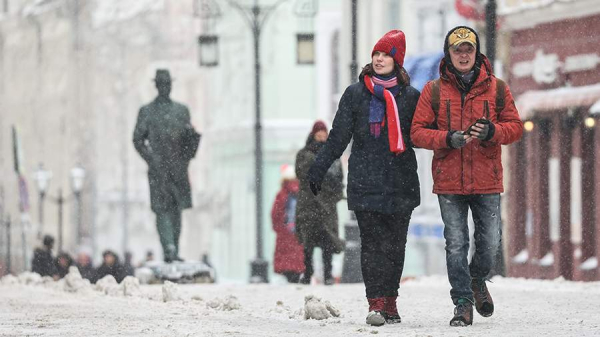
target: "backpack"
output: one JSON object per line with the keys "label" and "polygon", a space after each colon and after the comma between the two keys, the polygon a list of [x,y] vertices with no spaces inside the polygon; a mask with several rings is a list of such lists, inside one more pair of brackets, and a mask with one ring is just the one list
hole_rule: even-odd
{"label": "backpack", "polygon": [[[433,81],[431,91],[431,106],[435,114],[435,120],[434,124],[435,124],[437,128],[437,120],[439,112],[440,104],[440,80],[439,78]],[[505,82],[500,79],[496,79],[497,83],[496,90],[495,111],[498,116],[505,107]],[[451,130],[450,123],[450,106],[449,101],[446,105],[446,109],[448,124],[448,130]],[[489,118],[489,110],[488,101],[484,101],[484,109],[486,114],[486,118],[490,119]]]}

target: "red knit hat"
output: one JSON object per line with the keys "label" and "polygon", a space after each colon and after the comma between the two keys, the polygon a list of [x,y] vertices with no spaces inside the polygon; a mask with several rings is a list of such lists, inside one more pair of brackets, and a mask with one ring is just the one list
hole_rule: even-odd
{"label": "red knit hat", "polygon": [[323,121],[317,120],[314,124],[311,133],[312,135],[316,134],[319,131],[323,131],[327,132],[328,131],[327,127]]}
{"label": "red knit hat", "polygon": [[384,52],[392,57],[397,64],[402,68],[406,51],[406,42],[405,35],[402,31],[398,30],[391,30],[382,37],[375,45],[372,52],[372,56],[377,51]]}

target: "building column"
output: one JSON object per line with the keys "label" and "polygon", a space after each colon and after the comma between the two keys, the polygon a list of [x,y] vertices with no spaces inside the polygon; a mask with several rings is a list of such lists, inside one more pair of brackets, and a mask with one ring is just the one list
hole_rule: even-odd
{"label": "building column", "polygon": [[508,254],[507,259],[507,276],[518,277],[525,277],[526,261],[522,257],[529,253],[527,252],[526,233],[526,213],[527,207],[526,202],[527,186],[527,149],[527,141],[530,136],[529,131],[523,134],[522,139],[510,148],[511,161],[510,180],[509,205],[507,231],[508,241],[507,250]]}
{"label": "building column", "polygon": [[564,116],[560,119],[559,146],[560,176],[560,213],[559,217],[560,221],[559,238],[557,258],[559,274],[568,280],[573,280],[573,246],[571,236],[571,170],[573,129],[574,125],[574,119],[568,116]]}
{"label": "building column", "polygon": [[532,261],[533,276],[537,278],[555,278],[553,246],[550,236],[549,207],[550,202],[549,197],[549,185],[548,181],[549,173],[549,162],[551,155],[551,122],[547,119],[540,119],[537,123],[535,130],[536,146],[532,151],[536,154],[536,159],[532,166],[533,172],[530,181],[533,182],[534,189],[532,197],[533,206],[533,227],[531,253]]}
{"label": "building column", "polygon": [[594,216],[595,238],[595,246],[596,266],[595,270],[596,272],[595,279],[600,281],[600,268],[598,264],[600,263],[600,163],[597,161],[600,160],[600,131],[596,130],[595,129],[600,128],[600,118],[595,118],[596,125],[594,129],[593,141],[593,150],[595,159],[594,162],[594,167],[593,169],[595,178],[594,191]]}
{"label": "building column", "polygon": [[594,193],[595,184],[594,165],[595,158],[594,151],[594,127],[586,127],[585,122],[585,116],[578,122],[581,132],[580,152],[582,163],[582,169],[581,173],[582,185],[581,195],[582,205],[582,210],[581,227],[582,225],[581,257],[576,265],[575,279],[586,281],[594,280],[596,275],[596,268],[590,269],[588,267],[590,262],[585,262],[595,257],[596,246],[596,235],[594,213],[595,206]]}

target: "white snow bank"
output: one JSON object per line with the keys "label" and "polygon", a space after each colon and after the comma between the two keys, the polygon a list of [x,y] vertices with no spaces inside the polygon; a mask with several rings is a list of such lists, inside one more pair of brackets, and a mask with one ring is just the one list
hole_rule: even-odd
{"label": "white snow bank", "polygon": [[332,317],[340,317],[340,311],[336,308],[328,301],[323,302],[321,299],[313,295],[308,295],[305,297],[304,316],[306,320],[310,319],[321,320],[326,319]]}
{"label": "white snow bank", "polygon": [[207,303],[207,307],[218,310],[227,311],[237,310],[241,309],[241,306],[237,297],[230,295],[229,295],[222,299],[217,297]]}
{"label": "white snow bank", "polygon": [[106,295],[113,296],[138,297],[149,298],[141,291],[139,279],[128,275],[119,285],[113,276],[108,275],[101,279],[93,286],[88,279],[83,279],[77,267],[71,266],[67,275],[56,282],[52,277],[47,276],[41,277],[38,273],[26,272],[22,273],[17,276],[8,275],[0,279],[0,284],[5,285],[15,285],[38,286],[44,288],[72,293],[81,293],[91,294],[95,291]]}
{"label": "white snow bank", "polygon": [[124,280],[121,282],[120,286],[122,287],[124,296],[140,297],[142,294],[142,292],[140,288],[140,283],[138,279],[134,277],[130,276],[126,276]]}
{"label": "white snow bank", "polygon": [[1,281],[3,285],[14,285],[19,284],[19,280],[18,278],[10,274],[4,277],[3,277]]}
{"label": "white snow bank", "polygon": [[110,296],[120,296],[123,292],[116,280],[112,275],[106,275],[101,279],[96,282],[95,289],[96,290]]}
{"label": "white snow bank", "polygon": [[182,300],[178,290],[177,284],[174,283],[166,280],[162,287],[162,295],[163,302],[167,302],[176,301]]}
{"label": "white snow bank", "polygon": [[89,280],[82,278],[80,272],[76,266],[72,266],[69,268],[69,272],[64,278],[64,285],[63,289],[68,292],[78,292],[91,291],[91,285]]}
{"label": "white snow bank", "polygon": [[31,285],[29,284],[34,285],[38,284],[42,282],[42,278],[39,274],[30,272],[24,272],[19,275],[18,278],[20,284]]}

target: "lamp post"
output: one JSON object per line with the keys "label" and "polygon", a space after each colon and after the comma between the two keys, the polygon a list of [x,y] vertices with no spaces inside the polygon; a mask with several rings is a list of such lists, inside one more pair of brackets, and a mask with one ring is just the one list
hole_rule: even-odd
{"label": "lamp post", "polygon": [[488,0],[485,9],[486,35],[486,55],[493,69],[494,66],[496,53],[496,10],[497,6],[495,0]]}
{"label": "lamp post", "polygon": [[[253,40],[254,56],[255,108],[255,123],[254,127],[255,151],[256,227],[256,257],[251,263],[251,272],[250,283],[268,283],[268,263],[263,257],[263,235],[262,231],[263,213],[263,179],[262,181],[263,171],[262,134],[261,115],[261,73],[260,50],[260,40],[263,26],[269,17],[280,5],[289,0],[277,0],[273,5],[260,5],[258,0],[253,0],[253,6],[243,6],[233,0],[227,0],[227,3],[238,11],[245,20],[252,33]],[[208,35],[199,37],[200,49],[203,43],[213,50],[218,50],[216,45],[217,41],[216,36]],[[215,3],[209,0],[205,0],[203,4],[205,8],[204,12],[209,15],[199,15],[204,19],[210,18],[210,13],[220,13]],[[202,64],[212,66],[216,65],[218,61],[210,62],[200,60]],[[312,5],[316,7],[316,0],[311,0]],[[206,51],[201,56],[207,55],[210,53]],[[219,55],[213,51],[209,54]],[[213,14],[214,18],[219,14]]]}
{"label": "lamp post", "polygon": [[351,7],[351,29],[352,33],[351,40],[351,58],[352,56],[351,62],[350,69],[351,67],[350,82],[353,83],[358,82],[358,75],[357,52],[357,14],[358,0],[352,0]]}
{"label": "lamp post", "polygon": [[[344,253],[344,257],[341,280],[342,283],[358,283],[363,282],[360,259],[361,249],[361,244],[359,228],[354,212],[350,211],[350,220],[344,225],[345,229],[346,249]],[[358,81],[357,46],[357,32],[358,20],[357,16],[358,0],[352,0],[351,7],[351,27],[352,25],[351,49],[350,82],[354,83]]]}
{"label": "lamp post", "polygon": [[34,179],[37,185],[38,189],[39,196],[38,213],[39,220],[37,236],[39,240],[42,238],[44,221],[44,201],[50,180],[52,177],[52,172],[48,171],[44,168],[44,164],[40,163],[38,168],[34,174]]}
{"label": "lamp post", "polygon": [[[488,0],[485,9],[486,37],[486,55],[493,69],[494,68],[496,55],[496,13],[497,5],[495,0]],[[497,251],[493,267],[489,275],[491,276],[498,275],[504,276],[505,274],[504,250],[502,244],[500,244]],[[503,227],[503,223],[501,222],[501,226]]]}
{"label": "lamp post", "polygon": [[82,214],[82,206],[81,191],[82,191],[86,173],[84,169],[78,165],[71,169],[70,175],[71,177],[71,184],[72,190],[76,200],[77,206],[77,241],[78,244],[81,244],[83,235]]}
{"label": "lamp post", "polygon": [[63,236],[64,229],[63,226],[63,205],[67,202],[74,196],[77,203],[77,244],[81,243],[82,229],[82,214],[81,191],[82,191],[85,177],[85,171],[82,167],[78,165],[71,169],[70,174],[71,186],[73,193],[71,196],[64,197],[62,188],[59,188],[57,197],[53,197],[47,194],[47,190],[53,173],[45,170],[43,164],[40,163],[38,170],[34,173],[34,178],[37,184],[40,198],[39,212],[40,229],[39,227],[38,236],[42,236],[43,216],[43,203],[46,197],[57,204],[58,208],[58,251],[62,252]]}

